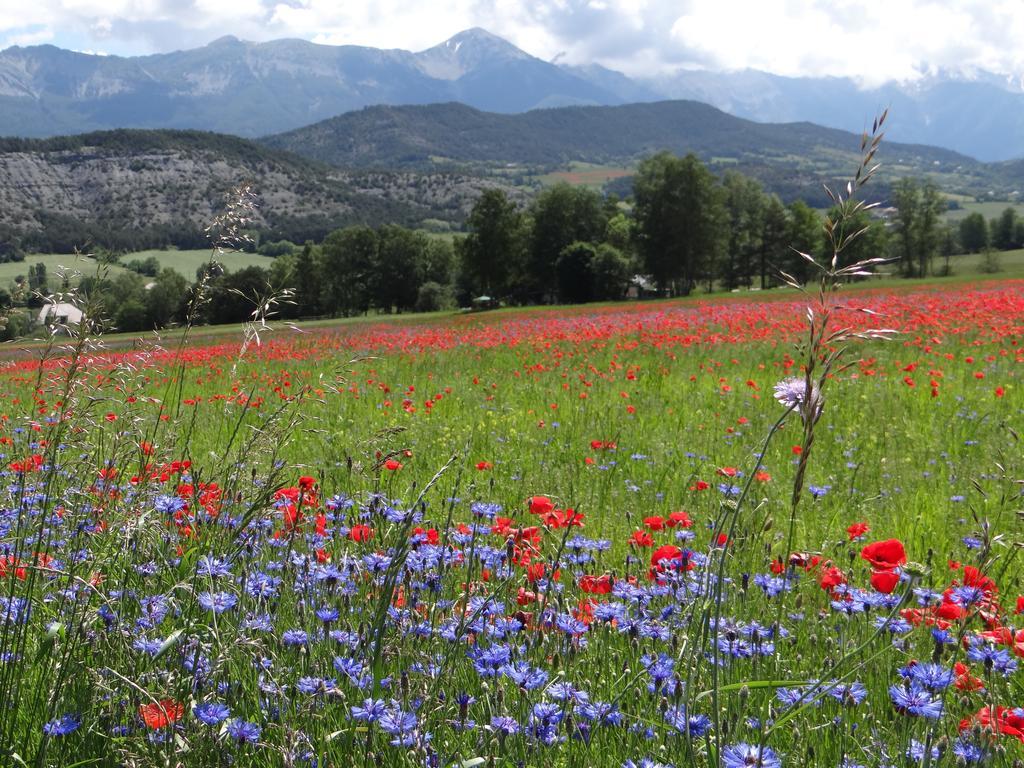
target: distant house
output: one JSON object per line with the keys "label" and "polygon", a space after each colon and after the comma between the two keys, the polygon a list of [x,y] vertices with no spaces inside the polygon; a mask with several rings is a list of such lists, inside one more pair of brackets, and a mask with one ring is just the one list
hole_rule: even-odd
{"label": "distant house", "polygon": [[64,302],[54,302],[50,301],[43,305],[37,317],[38,325],[55,325],[72,326],[80,324],[84,315],[81,309],[72,304]]}
{"label": "distant house", "polygon": [[636,299],[658,297],[660,293],[652,280],[647,276],[637,274],[630,279],[626,294],[626,299]]}

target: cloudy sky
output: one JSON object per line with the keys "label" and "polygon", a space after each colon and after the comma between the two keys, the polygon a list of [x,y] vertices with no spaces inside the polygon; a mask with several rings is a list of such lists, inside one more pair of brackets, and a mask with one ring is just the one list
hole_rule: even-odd
{"label": "cloudy sky", "polygon": [[682,66],[732,70],[749,67],[786,75],[826,74],[855,77],[870,85],[889,79],[911,80],[932,69],[981,70],[1021,77],[1024,69],[1024,0],[695,0],[369,0],[23,0],[0,0],[0,47],[46,43],[83,51],[133,55],[197,47],[228,33],[252,41],[294,36],[325,44],[352,44],[419,50],[431,46],[464,29],[480,25],[537,56],[576,64],[596,62],[636,75],[663,73]]}

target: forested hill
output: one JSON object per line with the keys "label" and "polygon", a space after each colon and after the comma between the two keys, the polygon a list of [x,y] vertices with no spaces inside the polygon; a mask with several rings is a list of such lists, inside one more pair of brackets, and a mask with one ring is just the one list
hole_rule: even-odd
{"label": "forested hill", "polygon": [[280,240],[321,239],[328,231],[347,224],[391,222],[414,226],[429,218],[461,222],[482,191],[498,182],[455,174],[347,173],[237,137],[197,131],[147,130],[120,130],[46,139],[0,139],[0,241],[12,238],[38,250],[63,252],[90,242],[132,250],[169,244],[200,248],[207,242],[202,230],[222,203],[223,194],[238,183],[251,182],[259,197],[257,228]]}
{"label": "forested hill", "polygon": [[[571,162],[631,164],[641,157],[664,149],[679,154],[693,152],[712,164],[736,166],[761,178],[771,187],[787,179],[818,182],[832,177],[844,177],[855,166],[860,136],[807,123],[765,124],[734,117],[703,103],[691,101],[666,101],[607,107],[568,107],[536,110],[520,114],[487,113],[456,103],[423,106],[371,107],[260,140],[265,144],[343,168],[425,168],[448,164],[493,167],[510,164],[551,167]],[[889,175],[932,175],[945,189],[969,192],[1005,188],[1009,183],[1002,169],[944,149],[920,145],[885,143],[884,158]]]}

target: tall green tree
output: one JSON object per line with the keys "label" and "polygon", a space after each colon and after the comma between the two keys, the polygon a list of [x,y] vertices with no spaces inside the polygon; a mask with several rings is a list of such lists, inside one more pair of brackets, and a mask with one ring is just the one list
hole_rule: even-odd
{"label": "tall green tree", "polygon": [[964,251],[971,253],[978,253],[984,250],[990,243],[988,222],[980,212],[972,212],[962,219],[959,224],[959,242]]}
{"label": "tall green tree", "polygon": [[150,288],[146,291],[145,302],[145,323],[147,328],[162,329],[181,316],[188,287],[188,281],[174,269],[165,268],[159,272]]}
{"label": "tall green tree", "polygon": [[420,286],[424,281],[428,241],[426,235],[395,225],[385,225],[378,230],[377,266],[372,283],[373,303],[389,314],[393,309],[399,312],[412,310],[416,303]]}
{"label": "tall green tree", "polygon": [[734,171],[728,171],[722,179],[725,206],[728,214],[728,241],[727,252],[721,270],[721,277],[726,288],[731,290],[740,286],[750,286],[761,249],[761,238],[763,234],[765,210],[765,195],[759,182]]}
{"label": "tall green tree", "polygon": [[662,152],[643,161],[638,168],[634,183],[634,210],[637,248],[647,271],[661,287],[676,292],[689,293],[696,285],[699,279],[712,275],[727,245],[726,221],[727,217],[721,190],[712,174],[694,154],[681,158]]}
{"label": "tall green tree", "polygon": [[930,180],[922,183],[913,178],[907,177],[896,182],[893,187],[892,200],[896,210],[896,223],[895,250],[900,260],[901,270],[905,276],[924,276],[928,274],[933,260],[938,253],[942,238],[941,217],[947,206],[937,186]]}
{"label": "tall green tree", "polygon": [[484,192],[474,206],[467,221],[468,235],[459,242],[458,253],[462,276],[467,289],[476,296],[485,295],[497,298],[507,297],[512,291],[513,281],[521,275],[528,231],[524,216],[501,189],[489,189]]}
{"label": "tall green tree", "polygon": [[556,273],[558,284],[558,294],[562,302],[573,303],[584,303],[593,300],[593,262],[596,257],[596,248],[590,242],[575,242],[564,247],[556,263]]}
{"label": "tall green tree", "polygon": [[371,304],[371,291],[373,283],[377,278],[375,272],[379,267],[377,233],[371,228],[359,225],[337,230],[329,234],[322,245],[322,271],[321,305],[328,314],[349,316],[367,312]]}
{"label": "tall green tree", "polygon": [[[566,248],[574,243],[599,241],[604,235],[608,217],[598,193],[586,187],[570,185],[562,182],[542,191],[535,199],[530,209],[532,220],[529,253],[526,265],[526,275],[530,288],[531,298],[535,301],[547,302],[555,298],[556,273],[561,277],[561,268],[556,266]],[[563,300],[573,300],[559,294]],[[562,286],[560,278],[557,283]]]}
{"label": "tall green tree", "polygon": [[294,300],[298,316],[312,316],[321,314],[324,286],[327,281],[322,274],[325,268],[324,261],[321,248],[307,242],[295,257],[294,262],[294,274],[292,278],[295,293]]}
{"label": "tall green tree", "polygon": [[764,289],[776,282],[775,278],[770,279],[771,275],[777,276],[779,270],[784,268],[789,262],[791,254],[791,236],[789,218],[786,208],[776,194],[772,194],[766,199],[762,220],[762,227],[758,257],[758,263],[760,278],[760,287]]}
{"label": "tall green tree", "polygon": [[605,242],[597,247],[591,262],[592,291],[594,300],[619,300],[624,297],[631,278],[635,272],[635,265],[632,259],[611,243]]}
{"label": "tall green tree", "polygon": [[1002,212],[1000,216],[993,221],[991,229],[991,242],[994,247],[1000,250],[1008,250],[1019,247],[1021,243],[1016,239],[1018,218],[1015,208],[1007,207]]}

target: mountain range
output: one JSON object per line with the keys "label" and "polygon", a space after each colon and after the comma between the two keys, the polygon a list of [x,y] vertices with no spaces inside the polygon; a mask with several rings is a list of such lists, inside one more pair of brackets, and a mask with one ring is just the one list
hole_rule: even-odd
{"label": "mountain range", "polygon": [[[531,176],[543,169],[556,170],[578,163],[601,166],[626,174],[644,157],[663,150],[678,154],[695,153],[717,172],[736,170],[756,179],[788,201],[799,197],[822,207],[828,203],[821,184],[842,185],[859,162],[859,135],[806,122],[766,124],[736,117],[703,103],[679,100],[600,107],[561,107],[511,114],[485,112],[457,103],[410,106],[367,107],[285,133],[259,139],[261,144],[341,169],[391,169],[418,172],[455,171],[494,176]],[[1014,163],[984,163],[943,148],[886,141],[881,151],[882,171],[871,190],[872,197],[884,196],[889,181],[902,176],[930,177],[949,192],[979,196],[994,194],[1006,198],[1024,181]]]}
{"label": "mountain range", "polygon": [[487,112],[516,113],[561,106],[608,106],[673,99],[702,101],[737,116],[761,122],[812,122],[829,127],[858,131],[885,106],[890,108],[889,138],[897,141],[941,146],[987,162],[1024,156],[1024,92],[1014,84],[990,74],[970,78],[943,73],[911,83],[864,89],[848,78],[788,78],[757,71],[719,72],[691,70],[635,79],[598,65],[566,66],[538,59],[484,29],[469,29],[436,46],[419,52],[352,46],[330,46],[292,39],[253,44],[229,36],[197,49],[138,57],[100,56],[64,50],[52,46],[12,47],[0,52],[0,135],[39,137],[115,128],[171,128],[211,130],[250,138],[284,132],[371,105],[418,105],[456,101]]}

